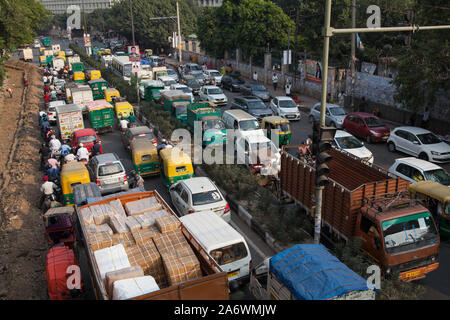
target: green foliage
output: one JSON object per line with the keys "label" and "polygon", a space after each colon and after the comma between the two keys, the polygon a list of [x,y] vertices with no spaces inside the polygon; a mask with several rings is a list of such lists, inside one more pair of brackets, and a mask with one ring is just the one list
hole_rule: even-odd
{"label": "green foliage", "polygon": [[171,137],[172,132],[176,129],[177,125],[173,116],[170,115],[168,111],[164,111],[161,106],[153,102],[143,101],[141,111],[148,120],[161,132],[164,137],[169,138]]}

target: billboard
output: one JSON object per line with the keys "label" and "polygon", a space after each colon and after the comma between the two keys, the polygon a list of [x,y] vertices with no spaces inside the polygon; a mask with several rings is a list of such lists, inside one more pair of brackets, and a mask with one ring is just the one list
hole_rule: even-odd
{"label": "billboard", "polygon": [[86,47],[90,47],[91,45],[90,35],[88,34],[84,34],[84,46]]}
{"label": "billboard", "polygon": [[322,66],[320,62],[312,60],[306,60],[306,79],[317,82],[322,82]]}
{"label": "billboard", "polygon": [[130,61],[139,62],[140,60],[140,55],[139,46],[137,45],[133,46],[128,46],[128,53]]}

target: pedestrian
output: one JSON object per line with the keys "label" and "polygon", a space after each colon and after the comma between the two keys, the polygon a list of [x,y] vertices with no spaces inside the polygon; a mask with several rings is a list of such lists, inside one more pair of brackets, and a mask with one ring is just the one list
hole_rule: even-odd
{"label": "pedestrian", "polygon": [[341,91],[338,96],[338,102],[341,107],[344,108],[345,100],[344,91]]}
{"label": "pedestrian", "polygon": [[26,87],[28,87],[28,78],[27,80],[25,73],[23,77],[24,85]]}
{"label": "pedestrian", "polygon": [[205,72],[206,68],[206,63],[203,63],[201,67],[202,68],[202,72]]}
{"label": "pedestrian", "polygon": [[255,71],[253,74],[253,80],[256,82],[258,82],[258,73]]}
{"label": "pedestrian", "polygon": [[286,82],[285,89],[286,96],[289,96],[287,97],[291,96],[291,86],[292,86],[289,80]]}
{"label": "pedestrian", "polygon": [[272,76],[272,79],[274,91],[278,90],[277,89],[278,80],[278,76],[275,72]]}
{"label": "pedestrian", "polygon": [[426,106],[423,114],[422,123],[422,128],[426,129],[428,125],[430,113],[428,106],[427,108]]}
{"label": "pedestrian", "polygon": [[9,97],[12,98],[13,96],[13,89],[9,87],[8,87],[6,91],[9,93]]}
{"label": "pedestrian", "polygon": [[368,104],[364,95],[362,98],[361,104],[360,102],[359,107],[359,112],[365,112],[367,110],[368,106]]}

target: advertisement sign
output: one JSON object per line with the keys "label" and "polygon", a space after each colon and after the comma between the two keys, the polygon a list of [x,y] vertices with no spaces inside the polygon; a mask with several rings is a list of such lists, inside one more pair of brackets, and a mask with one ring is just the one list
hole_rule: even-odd
{"label": "advertisement sign", "polygon": [[90,35],[88,34],[84,34],[84,46],[86,47],[90,47],[91,45]]}
{"label": "advertisement sign", "polygon": [[306,79],[309,80],[317,82],[322,82],[322,66],[320,62],[312,60],[306,60]]}
{"label": "advertisement sign", "polygon": [[130,61],[139,62],[140,60],[140,55],[139,46],[137,45],[133,46],[128,46],[128,53]]}
{"label": "advertisement sign", "polygon": [[133,72],[138,72],[140,68],[140,62],[134,61],[132,61],[132,72],[135,73]]}

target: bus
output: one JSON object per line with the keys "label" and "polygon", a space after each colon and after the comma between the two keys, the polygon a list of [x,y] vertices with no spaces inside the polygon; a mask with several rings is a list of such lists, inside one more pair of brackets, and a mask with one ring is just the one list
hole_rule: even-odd
{"label": "bus", "polygon": [[132,64],[129,60],[129,56],[113,56],[111,63],[111,68],[114,73],[119,76],[124,80],[126,81],[130,81],[131,77],[132,69]]}

